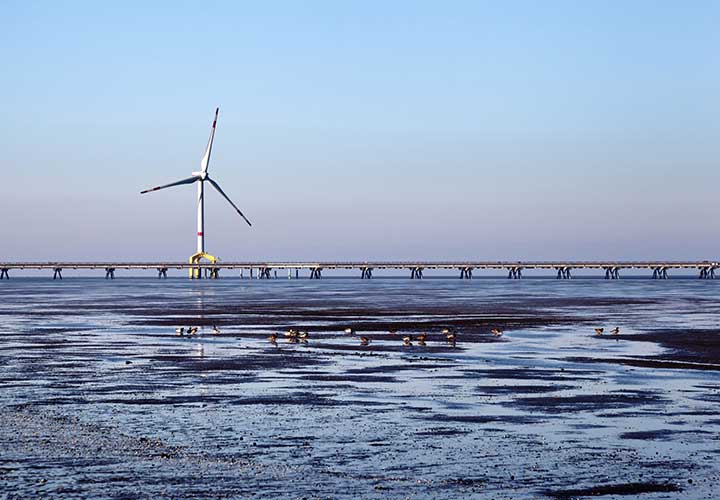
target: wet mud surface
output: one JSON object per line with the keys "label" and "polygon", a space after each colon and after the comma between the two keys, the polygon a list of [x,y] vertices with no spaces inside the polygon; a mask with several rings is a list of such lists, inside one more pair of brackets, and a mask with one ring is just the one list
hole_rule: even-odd
{"label": "wet mud surface", "polygon": [[[236,280],[194,283],[183,280],[65,280],[61,283],[16,279],[0,284],[0,498],[650,498],[715,498],[720,473],[720,291],[714,282],[686,281],[657,282],[436,280],[422,282],[337,280],[255,282]],[[288,341],[282,333],[290,327],[310,332],[306,342]],[[198,336],[176,336],[175,327],[200,326]],[[456,342],[449,344],[442,333],[444,327],[457,333]],[[370,345],[360,346],[359,336],[371,338]],[[266,339],[271,333],[279,333],[276,345]],[[405,334],[413,337],[411,346],[402,345]],[[427,332],[424,346],[416,338]],[[620,334],[607,333],[618,325]]]}

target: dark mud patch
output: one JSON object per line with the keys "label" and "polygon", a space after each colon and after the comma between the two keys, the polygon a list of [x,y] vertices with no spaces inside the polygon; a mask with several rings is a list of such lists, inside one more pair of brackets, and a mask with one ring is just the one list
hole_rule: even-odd
{"label": "dark mud patch", "polygon": [[316,356],[277,349],[268,349],[260,354],[246,355],[230,358],[223,358],[217,359],[183,355],[161,355],[145,356],[141,358],[149,361],[162,362],[184,370],[195,372],[230,371],[258,371],[276,369],[288,369],[329,364],[329,361]]}
{"label": "dark mud patch", "polygon": [[619,437],[622,439],[649,440],[665,440],[670,441],[675,436],[683,434],[713,434],[712,432],[700,430],[694,430],[690,431],[688,430],[666,429],[657,429],[659,430],[641,431],[635,431],[622,433]]}
{"label": "dark mud patch", "polygon": [[400,381],[397,378],[389,376],[369,375],[340,375],[318,374],[309,374],[302,377],[303,380],[310,381],[346,382],[359,383],[396,383]]}
{"label": "dark mud patch", "polygon": [[456,436],[465,435],[471,433],[471,431],[462,429],[458,429],[445,427],[435,427],[424,430],[415,432],[415,435],[422,436]]}
{"label": "dark mud patch", "polygon": [[588,394],[571,396],[543,397],[534,397],[518,398],[504,405],[522,408],[528,411],[540,411],[572,413],[580,411],[596,411],[612,409],[629,408],[665,402],[665,398],[661,397],[654,393],[648,392],[636,392],[632,393]]}
{"label": "dark mud patch", "polygon": [[417,419],[435,422],[451,422],[469,424],[480,424],[495,423],[514,424],[518,425],[539,423],[553,417],[547,417],[539,418],[535,416],[523,415],[456,415],[434,414],[429,416],[413,417]]}
{"label": "dark mud patch", "polygon": [[720,364],[712,364],[674,360],[666,360],[655,358],[602,358],[580,357],[568,357],[561,360],[576,363],[600,363],[613,364],[644,368],[653,368],[683,370],[699,370],[720,371]]}
{"label": "dark mud patch", "polygon": [[118,398],[93,401],[95,403],[118,404],[161,405],[207,404],[220,404],[232,406],[246,406],[253,405],[276,406],[377,406],[392,406],[394,403],[359,400],[339,400],[316,393],[304,392],[298,392],[283,396],[259,396],[240,398],[234,395],[216,396],[176,396],[160,398],[136,398],[124,399]]}
{"label": "dark mud patch", "polygon": [[525,394],[542,393],[557,392],[576,388],[576,386],[559,384],[557,385],[524,385],[482,386],[477,386],[473,389],[480,394],[502,395]]}
{"label": "dark mud patch", "polygon": [[[621,340],[649,342],[659,344],[670,351],[661,358],[676,361],[696,362],[710,365],[717,364],[720,357],[720,330],[716,329],[686,329],[659,329],[637,334],[613,336],[615,338]],[[605,336],[604,339],[610,339],[610,336]]]}
{"label": "dark mud patch", "polygon": [[422,364],[417,363],[413,364],[405,364],[383,365],[367,367],[348,369],[346,373],[353,374],[361,374],[392,373],[405,371],[445,369],[451,369],[458,365],[454,364],[440,363]]}
{"label": "dark mud patch", "polygon": [[605,373],[601,371],[590,370],[550,369],[518,368],[503,368],[501,369],[472,369],[462,370],[462,378],[493,379],[528,380],[538,380],[555,382],[560,381],[587,380],[596,380],[598,375]]}
{"label": "dark mud patch", "polygon": [[546,491],[545,495],[553,498],[562,499],[572,499],[589,496],[593,497],[610,495],[637,495],[646,493],[678,492],[683,491],[678,485],[667,483],[636,482],[634,483],[629,483],[602,485],[579,489],[554,490]]}

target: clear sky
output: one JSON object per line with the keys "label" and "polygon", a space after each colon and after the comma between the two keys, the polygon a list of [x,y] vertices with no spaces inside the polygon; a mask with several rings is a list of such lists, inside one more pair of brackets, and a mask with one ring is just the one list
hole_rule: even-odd
{"label": "clear sky", "polygon": [[221,109],[210,172],[255,225],[250,229],[214,191],[207,193],[206,249],[224,259],[376,259],[715,258],[719,257],[720,59],[720,1],[704,1],[312,2],[5,2],[0,17],[0,141],[2,176],[0,260],[187,258],[195,249],[195,186],[184,186],[141,196],[141,189],[184,178],[199,166],[215,106]]}

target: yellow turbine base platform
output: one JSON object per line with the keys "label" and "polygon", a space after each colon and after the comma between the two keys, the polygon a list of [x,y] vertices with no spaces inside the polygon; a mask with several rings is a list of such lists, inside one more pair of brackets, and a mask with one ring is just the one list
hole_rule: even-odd
{"label": "yellow turbine base platform", "polygon": [[[204,259],[208,261],[212,264],[216,263],[220,260],[216,257],[211,255],[204,252],[198,252],[189,257],[189,264],[196,265],[201,264],[201,261]],[[202,269],[198,267],[196,268],[189,268],[189,279],[199,279],[203,278],[202,273]],[[210,278],[217,278],[217,270],[212,270],[210,274]]]}

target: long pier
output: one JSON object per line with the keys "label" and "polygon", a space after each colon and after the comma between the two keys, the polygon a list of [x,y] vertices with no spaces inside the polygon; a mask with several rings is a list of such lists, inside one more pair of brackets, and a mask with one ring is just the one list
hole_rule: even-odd
{"label": "long pier", "polygon": [[720,261],[372,261],[263,262],[226,262],[195,264],[159,261],[155,262],[0,262],[0,279],[10,279],[10,270],[52,270],[53,279],[62,279],[63,270],[104,270],[106,279],[114,279],[116,270],[156,270],[158,278],[166,278],[169,269],[183,270],[198,269],[198,276],[214,279],[220,278],[220,272],[239,270],[241,277],[245,277],[244,272],[248,271],[248,278],[267,279],[278,278],[278,271],[287,271],[287,277],[298,279],[302,270],[311,279],[321,279],[324,270],[355,270],[361,279],[372,279],[376,270],[401,270],[406,272],[410,279],[422,279],[425,270],[447,270],[455,272],[460,279],[472,279],[474,271],[501,270],[507,273],[507,279],[522,279],[524,270],[551,270],[558,279],[571,279],[573,272],[580,270],[599,270],[606,279],[620,279],[622,270],[648,270],[654,279],[668,279],[670,270],[696,271],[699,279],[715,279],[716,271],[720,270]]}

